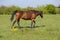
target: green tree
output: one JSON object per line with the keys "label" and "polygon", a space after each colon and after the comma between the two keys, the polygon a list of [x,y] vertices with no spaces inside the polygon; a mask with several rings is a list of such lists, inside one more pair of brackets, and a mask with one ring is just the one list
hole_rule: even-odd
{"label": "green tree", "polygon": [[55,7],[54,5],[50,4],[46,6],[45,9],[46,9],[48,13],[55,14],[56,14]]}
{"label": "green tree", "polygon": [[24,11],[30,10],[34,10],[36,8],[30,7],[28,7],[26,8],[21,9]]}
{"label": "green tree", "polygon": [[8,14],[12,14],[13,11],[17,10],[21,10],[21,8],[17,6],[12,6],[7,9],[8,13]]}
{"label": "green tree", "polygon": [[38,6],[34,9],[40,11],[44,11],[42,12],[45,13],[45,8],[44,10],[45,6]]}
{"label": "green tree", "polygon": [[0,9],[0,14],[2,15],[9,14],[7,15],[12,14],[13,11],[17,10],[21,10],[21,8],[17,6],[13,6],[15,5],[9,7],[3,6],[1,6]]}
{"label": "green tree", "polygon": [[7,7],[5,6],[1,6],[0,9],[0,14],[6,14]]}

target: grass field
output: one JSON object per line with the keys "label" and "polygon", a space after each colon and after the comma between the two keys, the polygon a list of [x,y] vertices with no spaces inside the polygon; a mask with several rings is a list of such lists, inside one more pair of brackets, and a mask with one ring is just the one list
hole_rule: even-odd
{"label": "grass field", "polygon": [[[33,29],[26,27],[29,26],[30,26],[30,21],[23,20],[21,19],[20,23],[21,21],[21,26],[22,26],[24,27],[15,31],[11,31],[10,26],[11,28],[11,24],[12,24],[10,20],[10,16],[6,15],[0,15],[0,40],[60,40],[60,14],[52,15],[44,14],[44,18],[42,19],[38,16],[36,19],[36,28],[31,28]],[[17,26],[17,24],[14,25]],[[38,26],[40,27],[37,27]]]}

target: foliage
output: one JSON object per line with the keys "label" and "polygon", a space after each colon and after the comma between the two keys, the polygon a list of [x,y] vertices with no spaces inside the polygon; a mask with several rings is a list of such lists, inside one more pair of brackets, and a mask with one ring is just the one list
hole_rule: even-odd
{"label": "foliage", "polygon": [[35,10],[34,9],[33,7],[28,7],[26,8],[22,8],[23,11],[31,10]]}
{"label": "foliage", "polygon": [[12,11],[17,10],[21,10],[21,8],[17,6],[5,7],[7,6],[1,6],[0,9],[0,13],[1,15],[5,14],[9,14],[8,15],[12,13]]}
{"label": "foliage", "polygon": [[46,9],[48,13],[55,14],[56,14],[55,7],[54,5],[50,4],[46,6],[45,9]]}
{"label": "foliage", "polygon": [[43,11],[45,15],[46,14],[56,14],[56,10],[58,14],[59,13],[60,13],[59,9],[55,8],[55,6],[50,4],[49,5],[43,6],[38,6],[34,8],[35,7],[30,7],[22,8],[18,6],[14,6],[14,5],[9,7],[5,6],[0,6],[0,15],[5,15],[5,14],[9,15],[12,14],[13,11],[18,10],[26,11],[29,10],[36,10]]}

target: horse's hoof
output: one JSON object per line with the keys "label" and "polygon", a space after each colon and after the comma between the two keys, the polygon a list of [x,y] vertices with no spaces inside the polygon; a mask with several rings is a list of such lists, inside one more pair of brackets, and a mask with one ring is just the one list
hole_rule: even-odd
{"label": "horse's hoof", "polygon": [[35,26],[32,27],[35,28]]}
{"label": "horse's hoof", "polygon": [[21,28],[23,27],[19,27],[17,28]]}
{"label": "horse's hoof", "polygon": [[12,31],[17,31],[19,29],[17,28],[13,29],[10,30]]}
{"label": "horse's hoof", "polygon": [[32,28],[34,27],[29,27]]}
{"label": "horse's hoof", "polygon": [[12,31],[17,31],[19,29],[17,28],[12,27],[11,30]]}

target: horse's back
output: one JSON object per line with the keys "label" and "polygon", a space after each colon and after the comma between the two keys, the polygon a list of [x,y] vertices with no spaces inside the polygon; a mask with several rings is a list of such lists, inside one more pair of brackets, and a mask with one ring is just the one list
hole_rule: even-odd
{"label": "horse's back", "polygon": [[23,19],[31,19],[32,14],[30,12],[26,11],[24,11],[22,16],[20,17]]}
{"label": "horse's back", "polygon": [[31,10],[27,11],[19,11],[16,13],[16,17],[19,18],[20,18],[28,20],[29,18],[29,20],[33,18],[34,19],[36,15],[34,12],[34,10]]}

